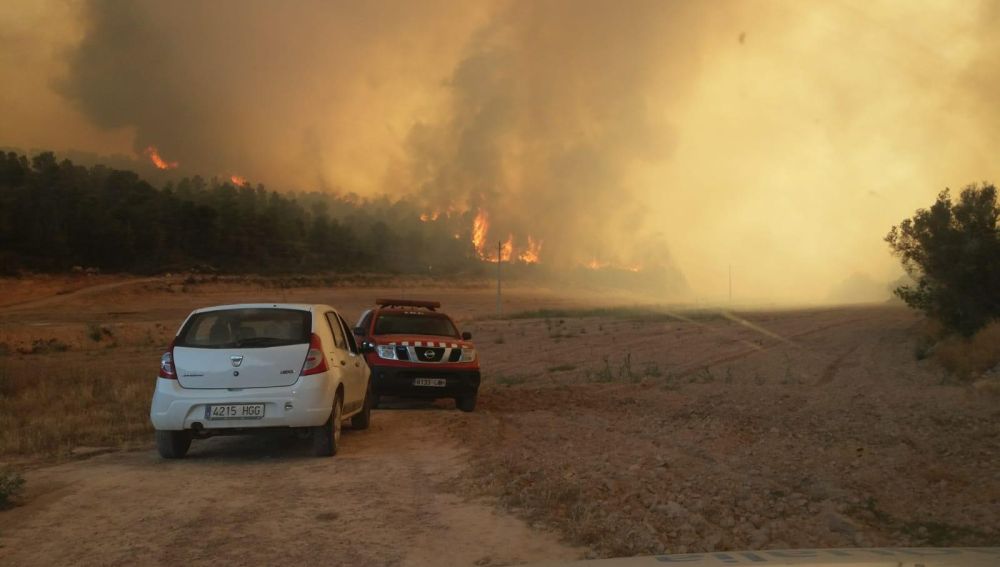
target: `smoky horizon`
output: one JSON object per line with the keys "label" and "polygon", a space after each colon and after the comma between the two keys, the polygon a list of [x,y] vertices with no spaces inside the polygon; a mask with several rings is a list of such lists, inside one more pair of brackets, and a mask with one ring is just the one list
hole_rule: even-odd
{"label": "smoky horizon", "polygon": [[0,8],[0,70],[6,119],[0,130],[0,147],[51,151],[83,164],[103,163],[136,171],[156,186],[196,176],[288,192],[316,192],[413,203],[424,223],[448,223],[482,261],[541,266],[568,277],[585,270],[657,274],[662,301],[769,303],[884,301],[904,272],[882,239],[891,227],[930,202],[939,191],[997,178],[996,148],[1000,81],[1000,42],[992,31],[1000,20],[999,2],[702,2],[418,2],[133,2],[10,2]]}

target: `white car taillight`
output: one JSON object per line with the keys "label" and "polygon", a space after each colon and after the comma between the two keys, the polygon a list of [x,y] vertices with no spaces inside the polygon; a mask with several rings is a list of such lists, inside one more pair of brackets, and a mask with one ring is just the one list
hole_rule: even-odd
{"label": "white car taillight", "polygon": [[172,341],[168,349],[168,350],[161,355],[161,359],[160,368],[158,376],[161,378],[170,379],[177,379],[177,374],[173,359],[173,343]]}
{"label": "white car taillight", "polygon": [[307,353],[300,375],[304,376],[317,374],[328,371],[325,355],[323,354],[321,341],[316,334],[311,334],[310,347]]}
{"label": "white car taillight", "polygon": [[464,348],[461,355],[460,362],[470,362],[475,361],[476,357],[476,350],[473,348]]}

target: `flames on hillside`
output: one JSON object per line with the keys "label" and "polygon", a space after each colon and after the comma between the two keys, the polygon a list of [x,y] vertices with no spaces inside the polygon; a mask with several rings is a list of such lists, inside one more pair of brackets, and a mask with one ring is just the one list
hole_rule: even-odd
{"label": "flames on hillside", "polygon": [[604,270],[606,269],[627,271],[636,273],[642,271],[642,266],[639,264],[623,264],[598,260],[597,258],[593,258],[584,264],[584,267],[591,270]]}
{"label": "flames on hillside", "polygon": [[145,153],[156,168],[162,170],[174,169],[179,166],[179,162],[175,161],[167,161],[161,156],[158,149],[154,146],[149,146],[145,149]]}
{"label": "flames on hillside", "polygon": [[[538,239],[531,235],[527,235],[524,239],[516,238],[513,233],[509,233],[500,240],[491,240],[490,235],[490,220],[489,213],[482,209],[478,209],[472,222],[471,231],[471,242],[476,255],[481,261],[492,262],[510,262],[514,261],[525,264],[537,264],[541,261],[542,240]],[[443,217],[449,218],[458,211],[452,207],[445,211],[437,210],[421,213],[419,219],[423,222],[435,222]]]}
{"label": "flames on hillside", "polygon": [[537,263],[540,261],[541,241],[534,240],[531,235],[527,235],[527,247],[519,253],[518,258],[522,262],[530,264]]}
{"label": "flames on hillside", "polygon": [[[509,262],[514,262],[531,265],[541,263],[543,241],[529,234],[522,239],[509,232],[497,240],[490,238],[491,223],[489,214],[486,210],[479,208],[472,220],[471,231],[471,243],[477,257],[484,262]],[[601,260],[596,257],[579,265],[583,268],[596,271],[606,270],[617,271],[640,272],[644,269],[641,264],[635,263],[629,264],[618,262]],[[453,207],[446,210],[433,210],[419,214],[420,222],[433,222],[443,218],[452,218],[455,213],[465,215]],[[455,239],[461,236],[455,233]]]}
{"label": "flames on hillside", "polygon": [[[516,237],[512,231],[498,237],[490,234],[491,225],[489,212],[482,208],[478,208],[472,220],[471,233],[471,243],[477,258],[485,262],[508,262],[532,265],[542,263],[543,240],[531,234]],[[578,265],[588,270],[621,270],[633,272],[642,272],[642,266],[637,264],[624,264],[602,260],[595,257]],[[437,209],[421,213],[418,219],[423,222],[433,222],[442,219],[453,219],[457,214],[463,217],[471,211],[452,206],[445,209]],[[180,165],[178,161],[169,161],[163,158],[156,147],[151,145],[144,152],[156,168],[162,170],[176,169]],[[232,174],[227,177],[231,183],[238,187],[248,186],[247,178],[237,174]],[[460,233],[454,233],[455,238],[461,238]]]}
{"label": "flames on hillside", "polygon": [[[181,164],[177,161],[168,161],[161,155],[159,149],[155,146],[151,145],[146,147],[143,153],[147,156],[152,164],[159,170],[168,170],[177,169]],[[227,177],[231,183],[238,187],[248,186],[248,181],[246,177],[236,174],[232,174]],[[436,212],[433,219],[437,218]],[[422,215],[421,220],[426,220]]]}
{"label": "flames on hillside", "polygon": [[534,264],[539,263],[542,244],[540,240],[536,241],[533,236],[528,235],[525,242],[519,241],[516,245],[513,233],[508,233],[505,239],[498,242],[498,246],[495,250],[491,241],[487,239],[490,228],[489,214],[484,210],[480,209],[473,220],[472,237],[472,243],[477,255],[481,260],[491,262],[510,262],[516,260],[525,264]]}

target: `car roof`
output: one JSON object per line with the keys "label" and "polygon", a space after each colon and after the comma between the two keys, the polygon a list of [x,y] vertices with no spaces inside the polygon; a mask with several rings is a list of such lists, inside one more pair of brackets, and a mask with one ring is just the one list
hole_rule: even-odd
{"label": "car roof", "polygon": [[425,316],[450,318],[446,313],[439,311],[435,311],[413,307],[389,306],[382,307],[376,306],[373,311],[380,314],[385,313],[410,314]]}
{"label": "car roof", "polygon": [[313,312],[312,311],[334,310],[331,306],[320,304],[271,303],[245,303],[241,304],[235,304],[219,305],[200,308],[193,311],[191,314],[221,310],[244,309],[288,309]]}

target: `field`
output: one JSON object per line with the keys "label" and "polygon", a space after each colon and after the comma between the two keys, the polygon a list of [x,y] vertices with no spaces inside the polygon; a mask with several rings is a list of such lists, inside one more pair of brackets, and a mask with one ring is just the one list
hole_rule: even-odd
{"label": "field", "polygon": [[[728,549],[927,545],[998,545],[1000,539],[1000,396],[947,373],[934,361],[920,357],[922,320],[893,305],[784,310],[736,310],[648,307],[638,298],[594,292],[512,288],[505,292],[505,317],[495,317],[495,291],[487,285],[367,278],[322,281],[192,277],[131,279],[82,277],[0,281],[0,402],[0,461],[18,469],[28,482],[16,508],[0,512],[0,563],[201,564],[225,556],[231,564],[307,563],[500,565],[536,560]],[[353,320],[376,296],[439,298],[476,340],[485,374],[479,409],[471,415],[453,411],[451,403],[395,402],[375,412],[372,430],[346,434],[343,454],[329,461],[310,458],[307,446],[280,438],[224,438],[195,443],[189,460],[164,463],[155,456],[146,415],[159,354],[185,313],[198,305],[250,301],[329,302]]]}

